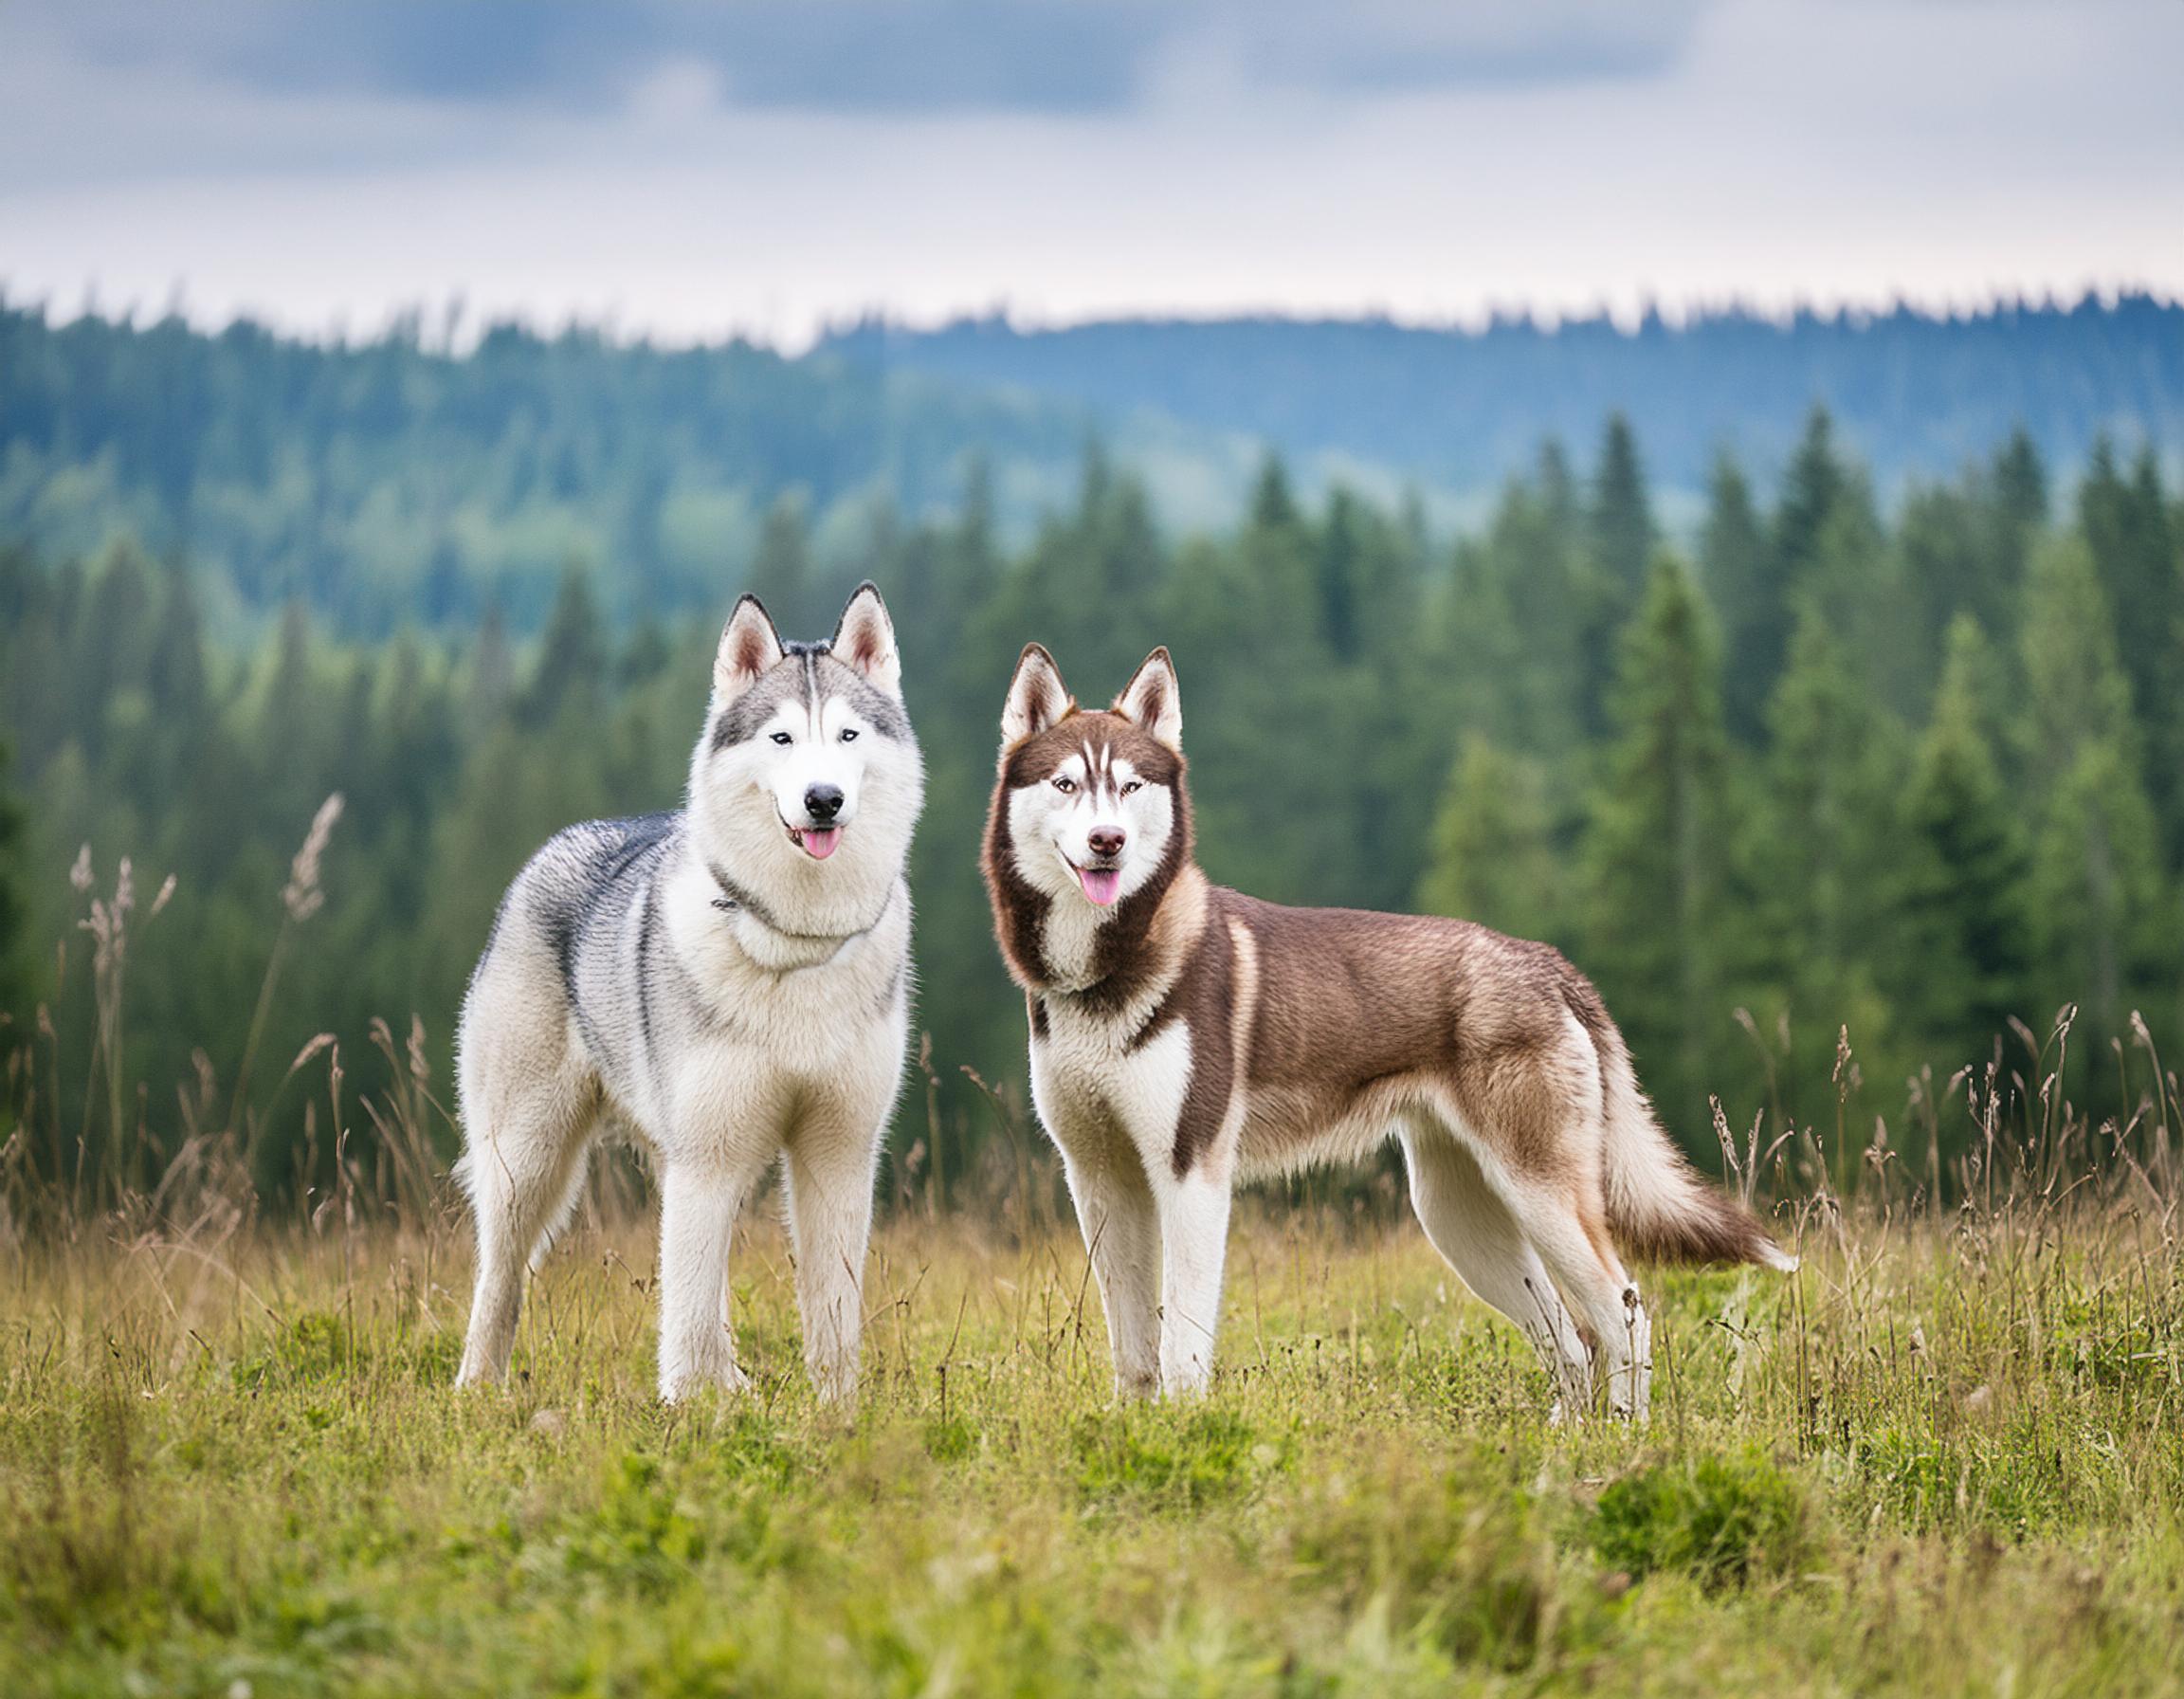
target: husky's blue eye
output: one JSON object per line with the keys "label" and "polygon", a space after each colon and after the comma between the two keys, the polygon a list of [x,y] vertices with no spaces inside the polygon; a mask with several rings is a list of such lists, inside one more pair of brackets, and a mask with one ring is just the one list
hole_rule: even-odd
{"label": "husky's blue eye", "polygon": [[773,742],[779,745],[788,745],[792,741],[791,735],[783,731],[778,731],[771,735]]}
{"label": "husky's blue eye", "polygon": [[855,727],[846,727],[840,734],[840,741],[846,743],[855,740],[859,734]]}

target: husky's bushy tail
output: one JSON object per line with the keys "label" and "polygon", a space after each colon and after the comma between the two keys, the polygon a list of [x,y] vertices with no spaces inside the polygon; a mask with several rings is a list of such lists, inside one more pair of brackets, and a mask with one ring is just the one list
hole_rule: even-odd
{"label": "husky's bushy tail", "polygon": [[1759,1263],[1787,1272],[1797,1268],[1797,1259],[1779,1248],[1751,1210],[1705,1179],[1679,1150],[1660,1124],[1639,1084],[1620,1032],[1611,1023],[1592,1032],[1603,1081],[1605,1193],[1609,1226],[1619,1246],[1641,1259],[1667,1263]]}

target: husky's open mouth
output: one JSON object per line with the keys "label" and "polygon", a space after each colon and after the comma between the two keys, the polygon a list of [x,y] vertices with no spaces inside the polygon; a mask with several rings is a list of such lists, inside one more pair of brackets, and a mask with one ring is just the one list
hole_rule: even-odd
{"label": "husky's open mouth", "polygon": [[1096,905],[1103,907],[1111,905],[1119,899],[1121,872],[1119,867],[1087,867],[1079,865],[1065,855],[1063,859],[1076,875],[1086,898]]}
{"label": "husky's open mouth", "polygon": [[811,827],[802,828],[788,826],[786,830],[791,840],[815,860],[825,860],[833,854],[839,846],[845,829],[841,827],[816,828]]}

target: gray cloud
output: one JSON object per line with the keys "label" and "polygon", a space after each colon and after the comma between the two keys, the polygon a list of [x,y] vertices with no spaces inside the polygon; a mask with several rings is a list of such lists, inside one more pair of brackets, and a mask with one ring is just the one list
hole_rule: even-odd
{"label": "gray cloud", "polygon": [[179,69],[272,94],[337,93],[446,101],[518,102],[579,113],[614,104],[664,65],[699,66],[713,74],[724,98],[746,106],[870,113],[942,111],[1111,112],[1132,104],[1174,56],[1216,60],[1246,83],[1338,94],[1652,75],[1674,58],[1701,9],[1700,0],[1543,0],[1487,8],[1431,0],[622,0],[616,5],[563,0],[229,0],[218,5],[174,5],[172,0],[18,0],[13,11],[91,63],[120,67]]}

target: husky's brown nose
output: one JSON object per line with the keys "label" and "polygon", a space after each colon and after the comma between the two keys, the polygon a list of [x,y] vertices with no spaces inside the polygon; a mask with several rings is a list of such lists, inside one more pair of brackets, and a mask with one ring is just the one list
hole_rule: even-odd
{"label": "husky's brown nose", "polygon": [[1089,847],[1095,854],[1103,857],[1112,857],[1119,853],[1127,840],[1123,829],[1116,827],[1096,827],[1089,831],[1087,836]]}

